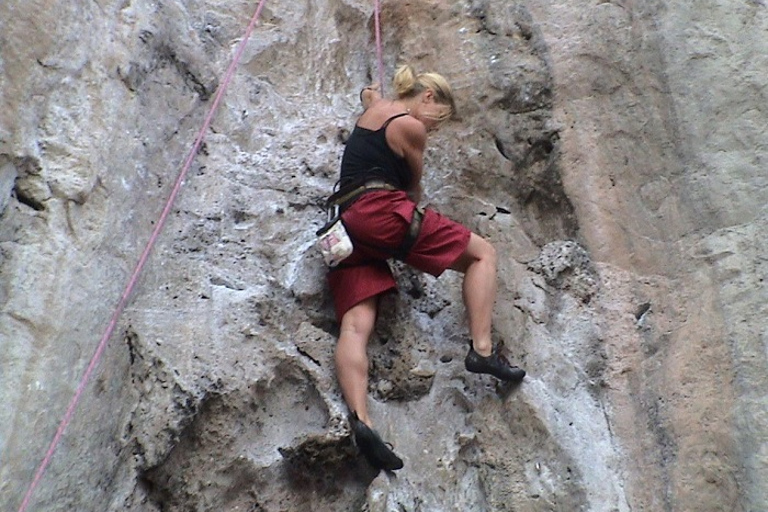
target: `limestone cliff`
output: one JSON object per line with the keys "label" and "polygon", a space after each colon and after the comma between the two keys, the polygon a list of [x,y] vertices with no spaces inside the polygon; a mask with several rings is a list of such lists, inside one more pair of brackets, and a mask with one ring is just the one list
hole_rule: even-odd
{"label": "limestone cliff", "polygon": [[[268,2],[138,287],[29,506],[34,511],[512,511],[759,511],[768,504],[768,357],[767,158],[768,8],[762,0],[735,2],[488,0],[383,0],[384,63],[389,77],[399,61],[445,74],[456,90],[461,117],[430,138],[424,183],[428,203],[493,241],[501,258],[494,335],[530,375],[514,390],[463,370],[466,346],[459,276],[449,273],[436,280],[395,264],[401,293],[383,302],[375,338],[370,342],[372,414],[378,428],[404,458],[406,467],[395,475],[376,474],[358,457],[351,441],[331,361],[337,328],[312,234],[322,221],[321,204],[334,182],[345,139],[360,109],[357,92],[376,77],[372,2],[353,0]],[[237,0],[134,0],[82,2],[5,0],[0,5],[0,509],[16,511],[156,221],[257,2]]]}

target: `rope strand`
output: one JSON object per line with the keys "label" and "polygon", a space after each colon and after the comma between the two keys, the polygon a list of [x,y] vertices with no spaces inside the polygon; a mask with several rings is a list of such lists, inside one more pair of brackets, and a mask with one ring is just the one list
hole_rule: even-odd
{"label": "rope strand", "polygon": [[381,36],[380,9],[380,0],[375,0],[374,12],[375,28],[376,50],[377,60],[378,64],[379,86],[382,97],[384,96],[384,75],[383,56]]}

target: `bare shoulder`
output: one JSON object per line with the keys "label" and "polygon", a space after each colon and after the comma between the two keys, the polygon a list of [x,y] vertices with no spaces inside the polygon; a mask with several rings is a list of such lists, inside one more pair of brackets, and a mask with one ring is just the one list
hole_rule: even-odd
{"label": "bare shoulder", "polygon": [[387,130],[387,138],[390,144],[401,150],[408,148],[424,149],[427,137],[426,127],[420,121],[409,115],[405,115],[392,120]]}
{"label": "bare shoulder", "polygon": [[389,118],[398,113],[399,112],[393,112],[387,105],[387,101],[380,98],[373,100],[364,111],[358,120],[358,126],[371,130],[378,130]]}
{"label": "bare shoulder", "polygon": [[403,115],[392,119],[390,124],[397,127],[402,130],[409,132],[418,133],[422,132],[426,135],[426,128],[423,123],[410,115]]}

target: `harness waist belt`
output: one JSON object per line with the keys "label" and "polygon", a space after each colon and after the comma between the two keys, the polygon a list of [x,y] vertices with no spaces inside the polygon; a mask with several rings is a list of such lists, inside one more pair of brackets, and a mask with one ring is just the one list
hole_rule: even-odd
{"label": "harness waist belt", "polygon": [[328,202],[328,206],[338,206],[343,209],[366,192],[378,190],[391,190],[389,191],[399,190],[398,188],[382,180],[377,180],[376,179],[367,181],[363,184],[355,187],[350,190],[343,188],[329,197]]}

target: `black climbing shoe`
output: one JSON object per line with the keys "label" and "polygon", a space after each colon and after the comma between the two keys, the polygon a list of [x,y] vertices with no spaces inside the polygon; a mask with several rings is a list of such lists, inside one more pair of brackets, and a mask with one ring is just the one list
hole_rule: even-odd
{"label": "black climbing shoe", "polygon": [[355,412],[351,412],[349,419],[356,443],[359,449],[373,467],[377,469],[391,471],[401,469],[404,465],[402,459],[400,459],[380,437],[377,433],[360,420]]}
{"label": "black climbing shoe", "polygon": [[484,357],[477,353],[472,346],[470,340],[470,348],[465,360],[465,366],[468,372],[489,374],[501,380],[511,382],[518,383],[522,381],[526,374],[524,370],[516,366],[511,366],[507,359],[495,349],[489,356]]}

